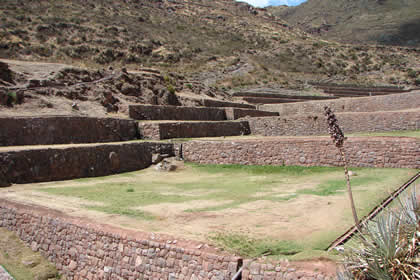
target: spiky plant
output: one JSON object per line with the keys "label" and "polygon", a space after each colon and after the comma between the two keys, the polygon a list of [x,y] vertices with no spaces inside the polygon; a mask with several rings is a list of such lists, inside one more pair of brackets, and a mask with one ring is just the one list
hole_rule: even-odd
{"label": "spiky plant", "polygon": [[335,145],[339,151],[342,160],[344,165],[344,170],[346,181],[347,187],[347,191],[349,198],[350,203],[353,217],[355,224],[359,232],[361,232],[361,227],[360,229],[359,221],[356,210],[354,201],[351,187],[347,161],[344,149],[344,141],[345,139],[344,134],[339,126],[335,115],[329,107],[325,105],[324,109],[324,113],[327,119],[328,125],[328,131]]}
{"label": "spiky plant", "polygon": [[398,210],[388,211],[378,216],[376,220],[368,224],[364,231],[363,239],[358,240],[358,247],[349,249],[344,262],[346,270],[345,273],[340,274],[341,279],[347,279],[370,280],[376,279],[381,280],[411,280],[420,279],[420,230],[419,225],[420,219],[418,211],[415,193],[414,190],[411,195],[401,200]]}

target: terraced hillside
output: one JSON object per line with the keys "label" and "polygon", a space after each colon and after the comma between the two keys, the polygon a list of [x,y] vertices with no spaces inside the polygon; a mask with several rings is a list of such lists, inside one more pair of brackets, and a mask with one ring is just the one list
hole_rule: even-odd
{"label": "terraced hillside", "polygon": [[197,81],[222,88],[247,87],[258,85],[272,85],[303,88],[307,81],[331,81],[345,83],[414,85],[418,82],[419,52],[415,49],[384,47],[352,46],[322,41],[288,25],[282,18],[274,17],[268,10],[254,8],[246,4],[231,0],[169,1],[99,1],[95,0],[49,1],[1,1],[0,57],[38,61],[61,62],[85,67],[100,68],[110,66],[122,66],[135,71],[139,66],[154,67],[190,76],[193,84]]}

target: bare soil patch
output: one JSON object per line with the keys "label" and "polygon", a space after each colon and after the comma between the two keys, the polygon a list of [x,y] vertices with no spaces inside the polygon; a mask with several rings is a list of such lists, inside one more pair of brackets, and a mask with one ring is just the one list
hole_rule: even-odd
{"label": "bare soil patch", "polygon": [[[302,169],[293,172],[279,168],[269,172],[252,170],[221,170],[181,164],[176,172],[159,172],[153,167],[140,171],[106,177],[22,185],[15,185],[10,188],[0,190],[1,196],[9,200],[29,204],[38,205],[61,211],[71,216],[88,218],[101,223],[114,225],[124,228],[171,235],[203,242],[211,242],[208,237],[215,233],[230,234],[239,234],[257,239],[285,240],[299,244],[308,250],[318,250],[325,246],[352,225],[351,212],[349,208],[345,190],[340,187],[330,195],[316,195],[309,192],[345,181],[341,168]],[[384,197],[417,171],[400,169],[365,169],[359,168],[354,179],[354,195],[360,215],[366,214]]]}

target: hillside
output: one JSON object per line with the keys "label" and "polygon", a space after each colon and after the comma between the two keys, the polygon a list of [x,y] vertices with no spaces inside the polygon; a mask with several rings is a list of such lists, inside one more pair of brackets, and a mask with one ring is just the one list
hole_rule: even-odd
{"label": "hillside", "polygon": [[330,39],[347,43],[373,43],[391,45],[420,46],[420,1],[416,0],[355,0],[351,1],[345,0],[308,0],[307,2],[295,7],[285,8],[284,6],[278,7],[270,7],[271,12],[275,15],[285,20],[294,26],[297,26],[312,34],[316,34],[326,39]]}
{"label": "hillside", "polygon": [[74,65],[83,68],[98,69],[123,67],[133,71],[148,67],[158,68],[163,73],[175,72],[185,77],[184,85],[215,88],[217,98],[219,92],[245,87],[266,86],[273,87],[306,88],[310,81],[363,84],[413,86],[418,83],[419,61],[419,49],[383,46],[368,46],[346,45],[321,40],[290,26],[281,18],[273,16],[270,10],[254,8],[247,4],[229,0],[197,0],[193,1],[179,0],[128,0],[124,1],[104,0],[8,1],[3,0],[0,12],[0,58],[33,61],[56,62]]}

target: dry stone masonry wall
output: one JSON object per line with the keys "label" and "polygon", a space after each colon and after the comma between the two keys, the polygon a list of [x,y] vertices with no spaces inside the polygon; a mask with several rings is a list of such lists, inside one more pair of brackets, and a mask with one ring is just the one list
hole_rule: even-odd
{"label": "dry stone masonry wall", "polygon": [[129,114],[130,118],[137,120],[204,120],[219,121],[226,120],[226,117],[224,109],[217,108],[195,107],[168,106],[150,105],[130,105],[129,108]]}
{"label": "dry stone masonry wall", "polygon": [[66,116],[54,116],[50,117],[32,117],[0,118],[0,146],[31,145],[65,144],[70,143],[84,143],[111,142],[132,140],[137,138],[136,122],[132,120],[105,118],[75,117]]}
{"label": "dry stone masonry wall", "polygon": [[120,279],[132,280],[137,279],[148,279],[152,280],[161,279],[204,279],[219,280],[230,279],[237,271],[238,258],[233,256],[218,254],[201,250],[196,247],[174,244],[165,240],[155,240],[144,234],[138,238],[135,232],[125,231],[105,225],[97,225],[89,221],[78,221],[55,216],[50,213],[39,213],[34,209],[19,210],[4,201],[0,201],[0,226],[16,232],[23,241],[35,251],[39,251],[51,261],[56,264],[57,269],[63,273],[69,280]]}
{"label": "dry stone masonry wall", "polygon": [[[0,226],[15,232],[33,251],[38,251],[56,265],[57,269],[70,280],[150,279],[189,280],[230,280],[240,267],[240,257],[222,253],[210,247],[204,247],[198,242],[182,240],[175,242],[173,237],[135,231],[125,230],[79,218],[77,219],[69,217],[60,212],[10,202],[0,199]],[[242,279],[253,280],[273,279],[286,280],[290,279],[313,280],[326,280],[335,278],[320,271],[307,271],[294,267],[290,262],[267,263],[248,260],[244,260],[244,269],[242,273]]]}
{"label": "dry stone masonry wall", "polygon": [[[257,165],[288,165],[311,166],[341,166],[342,162],[336,148],[328,137],[306,138],[294,138],[241,140],[207,141],[189,141],[183,145],[183,158],[187,161],[205,164],[234,164]],[[355,167],[380,167],[403,168],[420,168],[420,139],[414,138],[360,137],[351,137],[345,143],[345,149],[348,159],[349,165]]]}
{"label": "dry stone masonry wall", "polygon": [[260,110],[279,112],[281,116],[287,116],[297,114],[323,114],[323,109],[325,105],[330,106],[336,113],[341,112],[362,112],[385,111],[391,111],[420,108],[420,91],[414,91],[408,93],[394,94],[382,96],[378,96],[355,98],[345,98],[326,101],[313,101],[296,103],[280,104],[273,104],[258,106]]}
{"label": "dry stone masonry wall", "polygon": [[221,122],[139,122],[139,128],[140,136],[145,139],[151,139],[155,140],[175,138],[209,137],[249,135],[250,133],[249,125],[247,121],[223,121]]}
{"label": "dry stone masonry wall", "polygon": [[[350,113],[340,113],[336,114],[340,126],[344,133],[367,132],[378,132],[402,130],[416,130],[420,129],[420,111],[418,112],[382,112]],[[319,115],[309,114],[307,115],[294,115],[287,117],[273,117],[247,118],[252,134],[268,136],[293,136],[316,135],[324,135],[328,134],[327,129],[327,125],[324,115]]]}
{"label": "dry stone masonry wall", "polygon": [[159,153],[173,155],[173,145],[166,143],[128,143],[124,144],[119,143],[115,144],[105,144],[99,145],[87,144],[50,148],[15,149],[9,151],[4,149],[0,151],[0,181],[11,183],[25,183],[64,180],[70,179],[88,177],[95,177],[138,170],[148,167],[152,163],[152,153]]}

